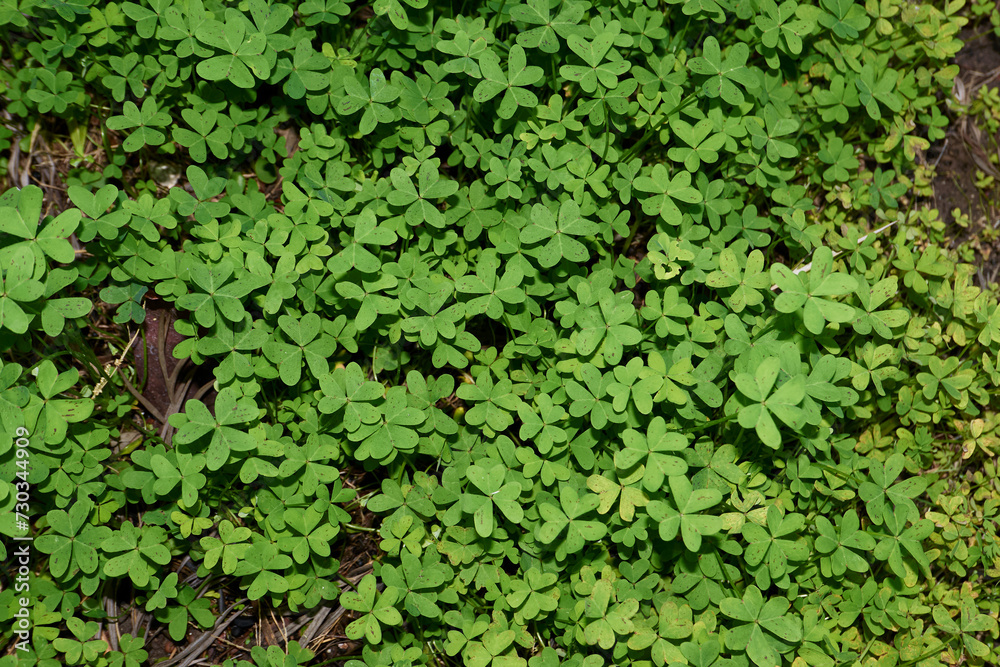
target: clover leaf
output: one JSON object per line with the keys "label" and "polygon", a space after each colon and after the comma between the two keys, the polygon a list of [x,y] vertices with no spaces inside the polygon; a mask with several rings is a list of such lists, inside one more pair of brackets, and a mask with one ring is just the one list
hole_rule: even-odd
{"label": "clover leaf", "polygon": [[515,418],[510,414],[517,410],[520,403],[519,399],[513,394],[513,386],[509,379],[501,378],[499,382],[494,382],[488,373],[482,373],[475,384],[461,384],[456,391],[457,396],[467,401],[473,401],[477,404],[469,409],[465,416],[466,421],[471,425],[480,426],[484,425],[489,429],[496,432],[501,432],[513,424]]}
{"label": "clover leaf", "polygon": [[729,304],[733,312],[740,313],[746,306],[756,306],[763,302],[764,298],[762,291],[769,286],[770,279],[767,273],[763,272],[764,260],[763,255],[760,250],[753,250],[745,261],[745,268],[741,268],[741,263],[736,254],[730,249],[726,248],[719,255],[719,270],[710,274],[706,282],[709,286],[718,288],[735,287],[735,291],[728,298]]}
{"label": "clover leaf", "polygon": [[99,560],[98,552],[93,543],[106,538],[109,531],[106,527],[95,527],[86,523],[93,508],[93,502],[88,499],[72,506],[68,511],[56,509],[49,511],[46,518],[53,532],[39,537],[34,542],[40,552],[49,554],[49,569],[54,577],[61,578],[73,567],[78,568],[87,575],[97,571]]}
{"label": "clover leaf", "polygon": [[202,290],[184,295],[176,301],[177,306],[186,310],[194,311],[194,317],[201,326],[210,327],[214,325],[218,314],[230,322],[239,322],[243,320],[246,313],[241,300],[260,285],[259,279],[253,276],[247,275],[230,282],[234,274],[234,268],[231,262],[226,261],[214,265],[196,264],[189,269],[192,282]]}
{"label": "clover leaf", "polygon": [[734,375],[733,380],[740,392],[754,403],[739,409],[739,424],[745,428],[754,428],[761,441],[776,450],[781,444],[781,435],[772,416],[777,416],[786,424],[794,428],[799,428],[805,423],[805,415],[799,407],[805,392],[805,378],[799,374],[773,389],[780,373],[780,360],[776,357],[771,357],[759,363],[753,375],[742,373]]}
{"label": "clover leaf", "polygon": [[499,273],[500,259],[494,251],[487,250],[477,264],[475,276],[467,275],[456,281],[456,290],[461,293],[477,295],[467,303],[467,312],[485,314],[492,319],[499,320],[505,311],[505,304],[515,305],[525,302],[526,296],[520,285],[523,279],[523,273],[516,267],[506,270],[501,278]]}
{"label": "clover leaf", "polygon": [[30,411],[37,415],[38,428],[46,443],[54,444],[63,442],[70,424],[84,421],[93,413],[95,406],[93,400],[80,398],[55,398],[60,394],[64,393],[77,384],[80,376],[78,369],[72,368],[60,373],[51,360],[45,359],[36,369],[36,385],[43,402]]}
{"label": "clover leaf", "polygon": [[356,591],[345,591],[340,598],[341,603],[346,609],[364,613],[361,617],[349,624],[345,630],[346,635],[353,640],[364,637],[373,645],[380,643],[382,635],[382,623],[388,626],[401,625],[404,620],[395,606],[398,598],[398,590],[389,586],[381,594],[377,594],[375,577],[369,573],[358,583]]}
{"label": "clover leaf", "polygon": [[821,564],[825,576],[842,576],[848,568],[853,571],[862,573],[869,570],[869,564],[863,553],[872,551],[876,545],[876,540],[869,534],[861,529],[858,514],[851,508],[841,517],[837,517],[838,526],[836,527],[824,516],[817,517],[817,528],[820,534],[816,539],[816,549],[824,555]]}
{"label": "clover leaf", "polygon": [[515,483],[504,484],[505,466],[500,462],[488,458],[482,465],[478,463],[468,467],[465,473],[472,485],[480,494],[468,491],[463,496],[463,511],[473,514],[477,533],[482,537],[490,537],[493,532],[495,519],[493,512],[494,505],[508,520],[516,524],[520,523],[524,515],[518,500],[521,494],[521,487]]}
{"label": "clover leaf", "polygon": [[614,383],[614,377],[612,373],[602,374],[594,365],[587,363],[580,367],[579,374],[583,384],[574,379],[566,382],[566,393],[572,401],[568,412],[574,417],[580,417],[589,414],[591,423],[596,429],[603,429],[609,422],[618,423],[625,421],[625,415],[615,411],[611,403],[607,399],[609,387]]}
{"label": "clover leaf", "polygon": [[236,527],[230,520],[223,520],[219,525],[219,537],[202,537],[200,543],[205,552],[204,565],[211,569],[219,564],[223,573],[232,574],[235,570],[238,562],[244,556],[251,545],[247,543],[252,534],[251,529],[242,526]]}
{"label": "clover leaf", "polygon": [[895,512],[897,508],[903,510],[908,520],[914,520],[920,515],[913,500],[928,487],[928,480],[920,475],[896,482],[906,463],[906,457],[896,452],[884,462],[873,462],[869,470],[869,481],[862,482],[858,489],[859,495],[865,503],[867,514],[874,524],[881,525],[884,519]]}
{"label": "clover leaf", "polygon": [[635,189],[652,195],[642,199],[643,211],[649,215],[658,214],[667,223],[675,226],[680,224],[682,219],[682,213],[676,202],[692,204],[700,203],[703,199],[701,193],[695,188],[691,187],[691,173],[687,171],[680,171],[671,176],[665,165],[657,164],[653,168],[649,176],[641,176],[635,179],[634,184]]}
{"label": "clover leaf", "polygon": [[586,356],[598,351],[608,363],[617,364],[621,359],[626,347],[636,344],[641,338],[639,331],[633,325],[635,321],[635,309],[626,293],[613,294],[606,290],[600,293],[597,307],[587,308],[578,321],[580,330],[576,337],[577,352]]}
{"label": "clover leaf", "polygon": [[312,554],[326,558],[331,552],[330,544],[339,532],[339,526],[326,521],[326,507],[324,501],[317,499],[311,506],[304,508],[293,507],[286,510],[284,514],[286,529],[278,538],[277,543],[280,550],[291,554],[294,561],[300,564],[306,563]]}
{"label": "clover leaf", "polygon": [[248,34],[245,18],[236,10],[231,8],[226,11],[225,22],[209,20],[201,24],[195,33],[199,41],[226,53],[200,61],[196,68],[197,73],[206,80],[213,81],[225,80],[241,88],[252,88],[255,84],[255,78],[266,79],[270,72],[270,67],[264,53],[267,43],[267,36],[259,31]]}
{"label": "clover leaf", "polygon": [[359,128],[363,135],[371,133],[379,123],[388,123],[396,120],[396,114],[386,105],[399,98],[399,92],[397,88],[387,82],[381,70],[373,69],[366,85],[353,77],[344,78],[345,96],[337,106],[337,110],[341,115],[350,116],[364,108]]}
{"label": "clover leaf", "polygon": [[232,136],[231,131],[225,124],[226,116],[219,116],[217,112],[210,109],[200,114],[191,109],[184,109],[181,115],[192,129],[175,128],[173,132],[173,139],[183,146],[187,147],[192,158],[198,162],[205,162],[207,158],[207,150],[211,150],[212,154],[221,160],[228,156],[228,143]]}
{"label": "clover leaf", "polygon": [[722,499],[721,493],[715,489],[704,489],[694,490],[689,480],[683,476],[670,476],[668,480],[672,499],[671,505],[661,500],[652,501],[646,509],[650,517],[659,524],[659,535],[662,540],[671,541],[680,533],[685,547],[690,551],[696,552],[700,550],[703,536],[716,534],[722,527],[721,517],[711,515],[701,514],[701,512],[719,503]]}
{"label": "clover leaf", "polygon": [[419,437],[415,427],[423,423],[426,417],[421,411],[408,406],[404,388],[396,386],[385,391],[385,399],[381,407],[381,423],[365,424],[349,436],[352,440],[361,442],[354,454],[360,460],[371,458],[385,462],[391,461],[398,451],[408,452],[414,449],[418,443]]}
{"label": "clover leaf", "polygon": [[544,544],[554,544],[557,540],[556,559],[563,560],[570,554],[579,552],[589,542],[600,540],[607,533],[607,527],[600,522],[586,520],[581,518],[598,506],[599,496],[586,493],[581,496],[574,487],[566,483],[561,483],[559,487],[559,504],[545,503],[539,505],[539,512],[544,522],[539,525],[535,536]]}
{"label": "clover leaf", "polygon": [[287,592],[289,588],[288,580],[283,575],[284,570],[292,565],[292,558],[278,552],[278,548],[274,545],[269,543],[255,543],[245,554],[243,560],[239,562],[233,574],[243,578],[247,597],[251,600],[258,600],[268,593],[279,594]]}
{"label": "clover leaf", "polygon": [[689,468],[684,460],[666,452],[682,452],[688,447],[688,440],[682,434],[667,432],[665,419],[658,416],[652,419],[645,435],[633,429],[626,429],[623,434],[624,447],[615,454],[614,460],[616,468],[623,471],[631,469],[642,463],[643,472],[642,483],[647,491],[653,492],[663,488],[665,478],[684,476]]}
{"label": "clover leaf", "polygon": [[[784,576],[788,568],[788,560],[801,561],[808,559],[809,551],[803,540],[790,539],[792,535],[802,529],[805,524],[805,516],[796,513],[784,515],[775,504],[768,507],[766,529],[752,522],[744,524],[742,533],[749,543],[744,553],[746,561],[751,567],[761,564],[766,557],[770,580],[777,580]],[[763,579],[758,577],[758,583]]]}
{"label": "clover leaf", "polygon": [[867,335],[873,330],[882,337],[890,340],[893,336],[891,328],[901,326],[907,322],[910,316],[909,310],[903,309],[892,309],[876,310],[897,293],[898,280],[894,275],[879,281],[874,285],[870,285],[863,277],[854,277],[857,283],[856,294],[862,306],[858,311],[858,317],[852,324],[855,331],[860,334]]}
{"label": "clover leaf", "polygon": [[109,558],[102,571],[110,577],[120,577],[126,574],[136,586],[145,587],[151,580],[158,581],[153,575],[164,565],[170,562],[171,558],[169,551],[164,545],[165,531],[159,527],[151,526],[138,529],[130,522],[124,522],[118,530],[101,542],[101,549],[110,554],[120,554]]}
{"label": "clover leaf", "polygon": [[497,111],[500,118],[510,119],[519,107],[535,107],[538,103],[538,97],[526,87],[536,83],[542,78],[543,72],[542,68],[534,65],[527,65],[526,53],[520,45],[514,45],[508,54],[507,73],[500,66],[500,59],[493,50],[486,49],[478,58],[483,79],[477,86],[473,93],[473,97],[477,102],[484,103],[504,92]]}
{"label": "clover leaf", "polygon": [[934,608],[933,617],[942,629],[955,635],[960,635],[965,648],[971,655],[982,658],[989,656],[990,648],[976,637],[981,633],[994,631],[997,626],[997,621],[988,615],[980,613],[973,599],[969,597],[963,597],[958,622],[952,618],[945,607],[939,605]]}
{"label": "clover leaf", "polygon": [[29,248],[22,247],[5,261],[0,261],[2,292],[0,296],[0,326],[16,333],[26,333],[34,316],[27,313],[21,305],[30,303],[41,297],[44,292],[44,286],[39,281],[32,279],[35,257]]}
{"label": "clover leaf", "polygon": [[917,562],[926,577],[930,571],[930,562],[922,546],[921,542],[933,533],[934,525],[929,519],[920,519],[907,528],[908,518],[907,507],[895,506],[892,512],[885,512],[883,516],[884,527],[888,534],[880,539],[873,552],[874,557],[887,562],[890,568],[898,577],[904,578],[909,575],[903,559],[906,555]]}
{"label": "clover leaf", "polygon": [[779,654],[787,653],[803,638],[801,621],[795,616],[785,616],[791,605],[782,597],[772,597],[765,602],[760,589],[751,585],[746,588],[742,599],[730,597],[722,600],[719,605],[720,609],[725,616],[744,623],[730,630],[726,640],[727,648],[744,651],[749,659],[759,667],[778,667],[781,663]]}
{"label": "clover leaf", "polygon": [[[216,617],[211,608],[212,601],[204,597],[197,598],[197,591],[190,586],[182,586],[176,594],[175,603],[155,612],[154,615],[159,621],[167,624],[168,633],[173,641],[180,641],[187,635],[189,623],[193,620],[202,629],[213,627],[216,621]],[[138,651],[134,649],[130,652],[137,656],[146,655],[146,651]],[[143,646],[141,638],[131,644],[137,648]],[[123,640],[122,647],[130,645]],[[169,576],[176,578],[176,572]]]}
{"label": "clover leaf", "polygon": [[230,387],[219,392],[215,402],[215,417],[211,413],[206,405],[198,400],[191,400],[186,405],[186,412],[171,416],[170,424],[178,429],[174,439],[178,444],[185,445],[192,443],[209,434],[211,438],[205,454],[207,469],[211,471],[218,470],[227,462],[231,451],[251,451],[258,446],[257,438],[240,426],[256,419],[258,415],[257,403],[251,397],[240,397],[237,389]]}
{"label": "clover leaf", "polygon": [[704,42],[702,55],[691,60],[688,65],[692,72],[709,77],[705,82],[702,89],[709,98],[720,97],[731,105],[741,105],[744,100],[743,90],[754,91],[759,85],[759,79],[746,65],[750,50],[744,42],[737,42],[731,46],[723,60],[719,41],[713,36],[709,36]]}
{"label": "clover leaf", "polygon": [[67,209],[51,220],[47,219],[43,228],[39,229],[42,215],[43,193],[36,185],[29,185],[19,191],[10,191],[0,198],[0,231],[25,240],[21,242],[8,244],[0,251],[0,261],[7,261],[19,248],[29,247],[35,256],[35,273],[45,266],[46,256],[57,263],[68,264],[74,260],[76,254],[68,238],[77,230],[81,218],[79,210],[71,208]]}
{"label": "clover leaf", "polygon": [[771,278],[782,290],[774,304],[779,311],[789,313],[801,311],[805,326],[813,335],[822,332],[827,322],[842,323],[851,321],[855,315],[855,310],[852,306],[834,301],[828,297],[848,294],[856,288],[856,281],[849,275],[833,272],[832,259],[832,251],[824,247],[815,251],[811,268],[804,279],[782,264],[772,265]]}
{"label": "clover leaf", "polygon": [[160,455],[154,455],[150,461],[153,471],[157,478],[154,490],[159,495],[164,495],[180,483],[182,491],[181,497],[186,506],[193,507],[197,501],[199,489],[203,488],[208,478],[200,472],[205,467],[205,457],[179,453],[170,458]]}
{"label": "clover leaf", "polygon": [[549,4],[543,0],[528,0],[527,4],[519,4],[510,9],[511,20],[535,26],[526,30],[519,31],[516,38],[519,45],[529,49],[538,49],[546,53],[556,53],[560,46],[559,36],[565,39],[571,35],[580,34],[585,30],[579,24],[586,10],[586,3],[571,1],[560,5],[558,14],[553,18]]}
{"label": "clover leaf", "polygon": [[75,617],[71,617],[66,622],[67,627],[73,635],[73,639],[61,637],[53,641],[53,647],[65,654],[68,663],[74,664],[83,660],[89,662],[95,661],[100,655],[108,650],[108,643],[101,639],[93,639],[99,630],[99,625],[96,621],[85,622]]}
{"label": "clover leaf", "polygon": [[158,110],[156,102],[151,97],[147,97],[143,102],[141,110],[131,101],[125,102],[121,116],[112,116],[107,121],[107,128],[114,130],[119,130],[135,128],[123,142],[122,147],[127,151],[134,152],[146,146],[160,146],[166,139],[166,134],[154,128],[167,126],[171,123],[169,114]]}
{"label": "clover leaf", "polygon": [[454,591],[439,591],[453,575],[453,569],[446,564],[440,562],[440,557],[434,549],[428,549],[421,558],[406,552],[401,553],[399,566],[387,565],[382,566],[381,576],[388,589],[393,588],[399,591],[399,601],[410,615],[438,619],[443,616],[439,603],[453,597]]}

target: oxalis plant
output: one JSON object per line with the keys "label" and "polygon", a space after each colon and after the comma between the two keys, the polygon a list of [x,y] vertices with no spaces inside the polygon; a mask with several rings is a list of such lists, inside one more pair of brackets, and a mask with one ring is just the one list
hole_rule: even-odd
{"label": "oxalis plant", "polygon": [[[346,659],[348,665],[807,667],[996,664],[999,562],[996,387],[1000,384],[1000,318],[995,291],[960,261],[936,212],[920,204],[930,178],[923,152],[943,137],[965,2],[763,0],[356,2],[6,0],[0,6],[0,92],[5,110],[2,169],[15,185],[0,196],[0,532],[32,538],[30,593],[15,592],[14,541],[7,541],[0,615],[5,665],[133,667],[160,659],[168,636],[178,651],[164,664],[287,667]],[[40,145],[74,147],[60,186],[42,179]],[[249,639],[225,634],[240,617],[254,620]]]}

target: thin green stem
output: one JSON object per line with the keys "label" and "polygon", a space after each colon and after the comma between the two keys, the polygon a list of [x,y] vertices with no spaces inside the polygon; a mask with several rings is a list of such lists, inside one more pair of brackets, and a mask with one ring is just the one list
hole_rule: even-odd
{"label": "thin green stem", "polygon": [[[957,634],[953,634],[947,641],[942,643],[942,646],[931,649],[915,659],[899,665],[899,667],[906,667],[910,665],[915,665],[928,658],[940,653],[947,644],[960,636]],[[866,646],[866,653],[868,649]]]}
{"label": "thin green stem", "polygon": [[860,664],[868,653],[871,647],[874,643],[878,637],[873,637],[868,643],[863,651],[859,657],[856,663]]}
{"label": "thin green stem", "polygon": [[492,29],[495,33],[497,29],[498,29],[502,14],[506,4],[506,0],[502,0],[498,11],[495,17],[494,26],[493,24]]}
{"label": "thin green stem", "polygon": [[605,145],[602,152],[601,161],[602,165],[606,164],[608,151],[611,143],[610,124],[610,111],[605,100],[602,100],[602,106],[605,116],[604,133]]}
{"label": "thin green stem", "polygon": [[337,577],[338,581],[339,580],[351,589],[357,591],[356,585],[349,581],[342,575],[338,572]]}
{"label": "thin green stem", "polygon": [[635,220],[631,226],[629,234],[624,243],[622,250],[623,253],[627,253],[630,246],[638,230],[641,219],[635,211],[633,213]]}
{"label": "thin green stem", "polygon": [[353,531],[360,532],[369,532],[373,533],[378,531],[375,528],[362,526],[351,523],[347,523],[343,525],[349,532]]}
{"label": "thin green stem", "polygon": [[738,416],[735,414],[713,420],[710,421],[692,428],[682,430],[681,433],[692,433],[699,432],[715,425],[726,423],[734,419]]}
{"label": "thin green stem", "polygon": [[202,594],[207,588],[209,584],[216,580],[214,576],[208,576],[202,583],[199,587],[196,592],[196,598],[201,598]]}
{"label": "thin green stem", "polygon": [[650,127],[643,136],[619,161],[621,163],[626,163],[639,151],[645,146],[648,142],[660,129],[662,125],[668,121],[671,116],[684,108],[697,98],[697,93],[692,93],[687,96],[664,116],[660,122],[654,127]]}

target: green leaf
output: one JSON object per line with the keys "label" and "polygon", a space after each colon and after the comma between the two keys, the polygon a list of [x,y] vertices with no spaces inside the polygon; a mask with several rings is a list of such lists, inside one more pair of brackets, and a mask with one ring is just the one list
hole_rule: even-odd
{"label": "green leaf", "polygon": [[781,663],[779,654],[786,653],[796,644],[802,640],[802,623],[798,617],[785,615],[791,605],[782,597],[772,597],[765,602],[760,590],[755,586],[747,586],[742,599],[736,598],[725,598],[720,603],[720,609],[724,615],[746,624],[732,628],[725,641],[728,649],[744,651],[749,659],[759,667],[778,667]]}
{"label": "green leaf", "polygon": [[483,103],[492,99],[502,92],[504,93],[498,108],[498,115],[504,119],[510,119],[519,107],[535,107],[538,103],[538,98],[526,87],[536,83],[542,78],[543,72],[541,67],[528,65],[524,49],[519,45],[515,45],[509,51],[506,74],[500,67],[500,58],[491,50],[484,51],[478,58],[483,78],[474,91],[473,98],[478,102]]}
{"label": "green leaf", "polygon": [[258,444],[257,438],[246,431],[244,424],[256,420],[259,412],[256,402],[251,397],[240,397],[238,391],[230,387],[219,392],[215,404],[215,412],[217,416],[213,416],[205,404],[197,400],[192,400],[187,403],[186,412],[171,417],[169,422],[178,429],[174,439],[179,444],[192,443],[207,435],[211,436],[205,455],[207,469],[211,471],[218,470],[227,462],[232,451],[251,451],[257,448]]}
{"label": "green leaf", "polygon": [[133,152],[147,146],[160,146],[166,139],[165,134],[155,128],[168,126],[171,121],[169,114],[158,110],[156,103],[152,97],[147,97],[143,102],[141,111],[133,102],[125,102],[121,116],[115,116],[107,119],[107,128],[114,130],[121,130],[135,128],[124,141],[122,146],[126,151]]}
{"label": "green leaf", "polygon": [[745,266],[741,268],[742,263],[733,251],[726,247],[719,255],[719,270],[708,275],[706,283],[711,287],[720,288],[736,287],[727,300],[733,312],[740,313],[745,307],[760,305],[764,299],[762,291],[769,287],[770,277],[763,272],[764,258],[760,250],[754,250],[745,261]]}
{"label": "green leaf", "polygon": [[390,123],[397,119],[396,113],[387,105],[399,98],[399,90],[391,84],[387,83],[384,75],[380,69],[372,69],[367,83],[359,82],[355,77],[348,77],[344,79],[345,96],[336,106],[337,112],[341,115],[348,116],[364,109],[360,124],[360,131],[363,135],[371,133],[379,123]]}
{"label": "green leaf", "polygon": [[196,69],[198,75],[210,81],[226,80],[241,88],[252,88],[255,84],[255,78],[266,79],[271,71],[264,54],[268,38],[262,33],[247,33],[247,27],[244,17],[231,7],[226,13],[225,23],[215,20],[209,20],[200,25],[195,34],[198,40],[225,53],[199,62]]}
{"label": "green leaf", "polygon": [[624,472],[641,464],[645,470],[642,479],[643,485],[647,491],[653,492],[662,489],[666,478],[684,476],[689,468],[684,460],[666,452],[682,452],[688,447],[688,441],[682,434],[668,432],[664,418],[657,416],[650,422],[645,436],[632,429],[628,429],[623,433],[624,447],[615,454],[614,460],[616,468]]}
{"label": "green leaf", "polygon": [[475,385],[463,384],[458,387],[456,394],[461,399],[476,403],[466,414],[466,422],[475,426],[485,426],[492,431],[501,432],[513,424],[514,419],[511,413],[516,411],[521,401],[513,394],[513,385],[506,377],[495,383],[487,372],[479,375]]}
{"label": "green leaf", "polygon": [[680,532],[684,545],[689,551],[698,552],[701,548],[703,536],[716,534],[722,527],[721,517],[699,513],[719,503],[722,499],[721,493],[715,489],[703,489],[695,490],[685,476],[672,476],[668,479],[672,500],[672,504],[657,500],[650,503],[647,509],[650,518],[659,523],[659,533],[661,540],[672,541]]}
{"label": "green leaf", "polygon": [[676,202],[695,204],[702,202],[702,197],[699,191],[691,186],[691,173],[687,171],[679,171],[671,177],[666,167],[660,163],[653,167],[650,176],[643,176],[636,178],[634,183],[637,190],[652,195],[642,199],[643,211],[648,215],[658,215],[667,223],[675,226],[681,224],[682,213]]}
{"label": "green leaf", "polygon": [[585,261],[589,256],[587,247],[572,236],[588,236],[595,235],[599,228],[596,224],[582,217],[579,206],[572,200],[565,200],[559,207],[558,217],[547,207],[538,203],[532,208],[531,223],[520,232],[520,242],[531,244],[548,239],[547,243],[531,252],[539,261],[542,266],[548,268],[554,266],[563,258],[576,263]]}
{"label": "green leaf", "polygon": [[855,316],[855,310],[852,306],[834,301],[826,297],[848,294],[856,288],[857,284],[854,278],[846,274],[833,272],[832,251],[824,247],[816,250],[810,267],[805,279],[782,264],[774,264],[771,269],[771,278],[782,291],[775,301],[775,308],[782,312],[789,313],[801,311],[805,326],[813,334],[821,334],[827,322],[842,323],[852,321]]}
{"label": "green leaf", "polygon": [[692,72],[708,77],[702,88],[705,95],[711,98],[720,97],[731,105],[741,105],[744,101],[743,89],[752,92],[759,86],[759,81],[755,73],[745,66],[751,50],[743,41],[732,44],[723,60],[718,40],[714,36],[710,36],[704,42],[702,55],[691,60],[687,65]]}
{"label": "green leaf", "polygon": [[599,496],[592,494],[579,495],[575,488],[563,482],[559,488],[560,505],[546,504],[539,504],[539,512],[544,522],[537,529],[536,538],[544,544],[557,544],[556,559],[563,560],[570,554],[579,552],[589,542],[600,540],[607,532],[606,526],[601,522],[585,520],[581,518],[598,506]]}

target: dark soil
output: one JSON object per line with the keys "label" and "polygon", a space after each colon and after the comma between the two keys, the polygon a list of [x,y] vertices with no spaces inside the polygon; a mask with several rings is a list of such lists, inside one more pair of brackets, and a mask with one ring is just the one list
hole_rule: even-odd
{"label": "dark soil", "polygon": [[[993,225],[997,212],[981,195],[975,184],[977,170],[1000,175],[989,162],[983,147],[986,143],[981,129],[968,122],[951,125],[945,140],[930,148],[926,157],[928,163],[937,166],[934,184],[934,205],[939,211],[942,221],[953,228],[952,234],[958,242],[966,241],[987,224]],[[959,36],[966,43],[955,59],[960,69],[955,89],[957,94],[964,88],[970,100],[979,86],[1000,87],[1000,42],[987,25],[979,28],[966,27]],[[955,208],[968,216],[971,224],[968,230],[953,227]]]}
{"label": "dark soil", "polygon": [[953,212],[956,208],[968,215],[970,219],[981,224],[986,221],[986,213],[978,197],[974,180],[975,172],[978,168],[969,151],[956,136],[948,136],[948,143],[938,147],[931,147],[928,157],[932,165],[936,160],[938,165],[933,186],[935,205],[946,225],[952,225],[955,219]]}

